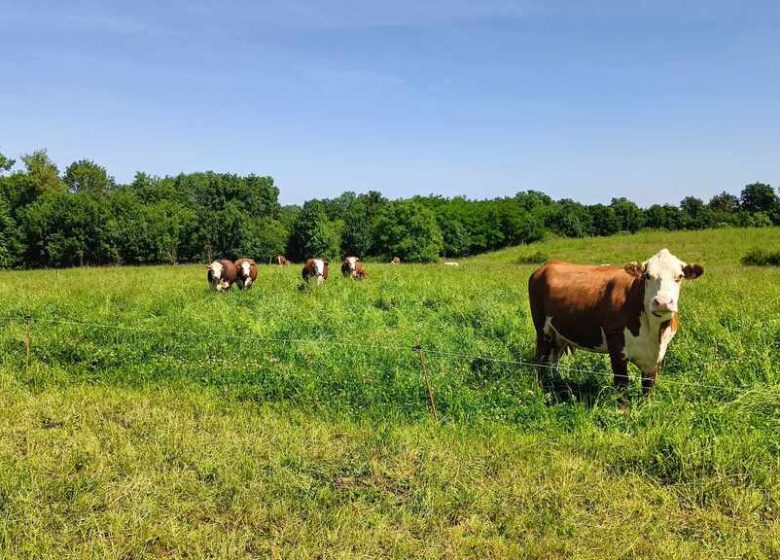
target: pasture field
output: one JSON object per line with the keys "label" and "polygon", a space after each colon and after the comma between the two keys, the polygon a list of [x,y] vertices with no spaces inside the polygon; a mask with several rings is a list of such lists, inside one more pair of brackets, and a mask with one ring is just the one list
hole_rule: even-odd
{"label": "pasture field", "polygon": [[[368,264],[369,280],[358,283],[341,278],[336,267],[323,287],[300,290],[300,266],[263,267],[251,292],[209,293],[203,265],[0,272],[0,558],[410,558],[780,558],[780,268],[743,267],[739,260],[751,247],[780,247],[780,228],[666,233],[652,232],[601,239],[555,240],[462,260],[461,266]],[[543,393],[530,366],[534,339],[525,285],[534,265],[517,263],[535,252],[578,262],[621,264],[646,258],[665,246],[683,260],[704,264],[705,276],[682,287],[681,330],[671,345],[655,391],[648,401],[640,400],[634,368],[633,404],[627,412],[618,411],[606,357],[580,352],[563,360],[559,375],[570,396]],[[440,422],[432,421],[415,346],[420,343],[435,395]],[[24,343],[29,335],[32,345],[27,367]]]}

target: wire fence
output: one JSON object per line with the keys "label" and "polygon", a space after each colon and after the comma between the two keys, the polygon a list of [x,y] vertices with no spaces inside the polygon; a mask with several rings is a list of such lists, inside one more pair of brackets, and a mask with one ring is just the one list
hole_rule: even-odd
{"label": "wire fence", "polygon": [[[304,345],[337,346],[368,350],[382,350],[394,352],[414,352],[420,361],[420,369],[426,384],[426,390],[430,396],[432,413],[435,409],[433,394],[425,364],[425,355],[441,356],[471,363],[477,362],[498,364],[525,368],[535,371],[565,372],[569,374],[588,375],[616,379],[624,377],[609,371],[568,366],[564,371],[559,365],[540,363],[524,360],[499,358],[482,354],[473,354],[439,349],[427,346],[418,341],[413,344],[406,344],[395,342],[378,344],[360,340],[328,337],[310,338],[276,337],[263,336],[251,333],[251,342],[278,344],[287,346]],[[185,334],[191,338],[213,339],[216,335],[212,332],[200,332],[188,330],[157,328],[85,321],[68,318],[41,317],[29,315],[0,315],[0,321],[26,325],[27,331],[25,342],[25,363],[29,367],[32,350],[32,325],[37,324],[65,325],[95,329],[102,331],[122,331],[148,335],[175,337]],[[660,384],[665,384],[738,393],[752,390],[749,388],[702,383],[672,379],[665,377],[660,378]],[[248,336],[225,332],[218,334],[221,340],[225,339],[246,342]],[[654,377],[638,376],[639,381],[658,382],[659,378]],[[242,364],[260,367],[265,364],[243,360]],[[209,357],[209,363],[216,363],[219,359]]]}

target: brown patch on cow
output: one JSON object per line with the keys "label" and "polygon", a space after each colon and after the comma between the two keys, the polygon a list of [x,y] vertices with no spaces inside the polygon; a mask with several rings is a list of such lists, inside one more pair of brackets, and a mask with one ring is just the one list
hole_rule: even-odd
{"label": "brown patch on cow", "polygon": [[659,333],[659,344],[667,329],[671,329],[672,333],[676,333],[678,331],[680,322],[679,318],[679,314],[675,313],[670,320],[662,322],[660,326]]}
{"label": "brown patch on cow", "polygon": [[[582,347],[594,349],[603,346],[602,328],[609,344],[611,334],[618,333],[621,340],[626,327],[636,336],[640,330],[639,317],[643,308],[643,282],[620,267],[576,265],[560,261],[551,261],[536,270],[529,279],[529,293],[532,317],[537,333],[543,333],[547,316],[554,317],[553,326],[560,335]],[[616,340],[612,343],[618,351],[622,349],[623,343]]]}

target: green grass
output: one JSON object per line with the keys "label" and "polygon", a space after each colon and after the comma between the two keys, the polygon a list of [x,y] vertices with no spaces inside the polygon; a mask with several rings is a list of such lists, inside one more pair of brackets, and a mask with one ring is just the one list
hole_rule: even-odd
{"label": "green grass", "polygon": [[[654,232],[603,239],[555,240],[460,261],[462,266],[370,264],[370,280],[352,283],[335,275],[319,289],[299,290],[299,267],[261,268],[257,286],[248,293],[210,294],[201,266],[49,270],[0,273],[0,316],[36,316],[29,328],[23,321],[0,321],[0,557],[144,558],[163,557],[377,557],[646,558],[779,557],[780,549],[780,269],[741,266],[745,247],[779,245],[779,228],[678,233]],[[537,253],[579,262],[621,264],[646,258],[665,245],[684,260],[705,265],[705,276],[683,286],[681,331],[672,343],[657,389],[647,402],[636,397],[629,412],[619,413],[605,357],[581,352],[564,359],[561,374],[576,398],[564,402],[542,392],[526,362],[532,357],[533,331],[527,308],[526,280],[535,264],[517,264]],[[411,347],[422,344],[441,421],[431,422],[417,355]],[[29,329],[32,342],[30,368],[25,367],[24,343]]]}
{"label": "green grass", "polygon": [[780,266],[780,251],[770,251],[763,249],[755,248],[748,252],[742,259],[742,264],[750,266]]}

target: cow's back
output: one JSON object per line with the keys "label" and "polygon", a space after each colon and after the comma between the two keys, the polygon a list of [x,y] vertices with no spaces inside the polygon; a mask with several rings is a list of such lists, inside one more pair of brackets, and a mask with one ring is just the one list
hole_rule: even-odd
{"label": "cow's back", "polygon": [[630,296],[635,286],[634,278],[625,272],[621,267],[580,265],[559,261],[551,261],[536,270],[529,279],[529,299],[534,326],[540,333],[545,327],[545,323],[551,321],[553,326],[567,338],[586,347],[600,346],[603,331],[614,329],[621,330],[639,310],[630,309],[638,298]]}
{"label": "cow's back", "polygon": [[581,265],[558,261],[550,261],[536,270],[529,278],[529,297],[532,302],[543,302],[546,307],[562,306],[571,311],[588,312],[606,303],[610,308],[613,303],[620,304],[624,302],[626,295],[631,288],[634,279],[620,267]]}

